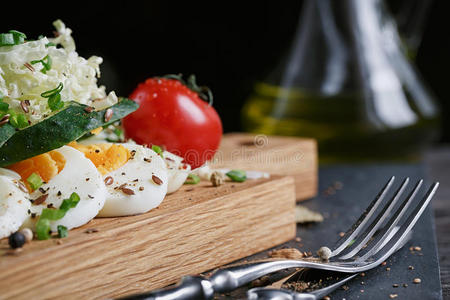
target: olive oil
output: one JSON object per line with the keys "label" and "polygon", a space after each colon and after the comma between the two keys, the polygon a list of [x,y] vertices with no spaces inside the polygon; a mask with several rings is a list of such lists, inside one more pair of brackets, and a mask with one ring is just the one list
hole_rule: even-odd
{"label": "olive oil", "polygon": [[421,149],[437,137],[438,117],[425,118],[411,105],[413,111],[415,115],[414,122],[404,126],[392,128],[386,125],[381,127],[373,122],[373,116],[367,105],[362,93],[355,92],[332,95],[324,95],[296,88],[284,89],[276,85],[260,82],[255,85],[254,92],[244,105],[242,112],[244,130],[255,133],[271,135],[281,135],[307,137],[315,138],[318,142],[320,163],[339,162],[351,162],[377,160],[413,160],[418,158]]}

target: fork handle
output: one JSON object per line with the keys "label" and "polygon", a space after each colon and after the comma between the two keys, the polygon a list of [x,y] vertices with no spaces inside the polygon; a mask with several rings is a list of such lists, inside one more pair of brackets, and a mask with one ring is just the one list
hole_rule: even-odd
{"label": "fork handle", "polygon": [[219,269],[212,274],[209,280],[211,281],[214,292],[223,293],[229,292],[254,280],[270,273],[290,268],[299,267],[311,267],[315,264],[310,262],[291,260],[281,260],[279,261],[271,261],[251,263],[242,265]]}
{"label": "fork handle", "polygon": [[184,276],[177,286],[157,290],[147,293],[128,296],[120,299],[127,300],[173,300],[177,299],[182,300],[209,300],[213,298],[214,291],[212,289],[210,281],[199,276]]}

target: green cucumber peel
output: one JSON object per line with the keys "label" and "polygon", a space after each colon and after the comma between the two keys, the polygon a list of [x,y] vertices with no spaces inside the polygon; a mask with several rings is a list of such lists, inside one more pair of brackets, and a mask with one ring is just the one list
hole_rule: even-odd
{"label": "green cucumber peel", "polygon": [[[88,106],[73,102],[68,102],[62,110],[48,118],[34,125],[15,132],[0,146],[0,168],[58,148],[78,139],[96,128],[103,127],[118,121],[138,108],[138,104],[129,99],[121,98],[118,103],[106,109],[99,111],[92,111]],[[8,124],[4,124],[0,129],[0,144],[2,141],[2,131],[5,138],[11,133],[7,129],[1,130]],[[113,111],[112,116],[105,121],[105,112],[111,109]]]}

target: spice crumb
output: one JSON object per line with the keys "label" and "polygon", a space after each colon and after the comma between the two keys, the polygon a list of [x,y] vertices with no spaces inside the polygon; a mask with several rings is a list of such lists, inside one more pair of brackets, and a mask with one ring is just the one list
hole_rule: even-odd
{"label": "spice crumb", "polygon": [[384,262],[381,262],[383,263],[380,265],[384,266],[388,263]]}
{"label": "spice crumb", "polygon": [[211,175],[210,180],[213,186],[216,187],[217,187],[223,184],[225,179],[222,173],[218,172],[219,171],[214,171]]}
{"label": "spice crumb", "polygon": [[83,232],[89,234],[91,233],[95,233],[98,232],[98,229],[92,228],[88,228],[90,229],[87,229]]}
{"label": "spice crumb", "polygon": [[339,235],[341,237],[343,237],[345,234],[345,232],[340,232]]}
{"label": "spice crumb", "polygon": [[417,246],[416,245],[413,249],[416,251],[420,251],[423,249],[421,247]]}
{"label": "spice crumb", "polygon": [[390,271],[392,269],[388,267],[387,266],[386,271]]}

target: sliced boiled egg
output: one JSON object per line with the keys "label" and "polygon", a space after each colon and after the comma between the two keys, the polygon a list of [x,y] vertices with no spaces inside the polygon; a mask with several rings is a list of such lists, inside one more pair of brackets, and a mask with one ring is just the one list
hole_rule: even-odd
{"label": "sliced boiled egg", "polygon": [[190,165],[183,163],[183,158],[172,153],[167,151],[163,151],[163,156],[167,166],[168,172],[168,189],[167,193],[169,194],[174,192],[178,190],[182,186],[186,180],[189,174],[191,169]]}
{"label": "sliced boiled egg", "polygon": [[158,206],[163,200],[167,192],[168,182],[168,174],[166,165],[162,158],[151,149],[135,144],[115,144],[111,143],[93,144],[89,145],[72,143],[71,146],[81,151],[95,164],[99,171],[103,176],[107,191],[106,201],[103,209],[99,212],[98,217],[104,217],[123,216],[144,213]]}
{"label": "sliced boiled egg", "polygon": [[69,209],[63,218],[51,222],[51,230],[56,230],[58,225],[62,225],[69,229],[80,226],[85,224],[95,217],[102,208],[105,202],[106,188],[101,175],[94,164],[90,160],[85,157],[83,153],[71,147],[63,146],[62,148],[22,161],[11,166],[9,168],[19,173],[23,181],[26,182],[28,177],[34,173],[40,176],[45,183],[29,195],[32,201],[30,218],[24,223],[23,227],[28,227],[33,228],[36,221],[44,208],[59,208],[63,200],[69,198],[71,194],[75,192],[79,195],[80,200],[76,207]]}
{"label": "sliced boiled egg", "polygon": [[20,181],[20,176],[16,173],[10,170],[0,168],[0,239],[4,238],[17,231],[28,216],[28,212],[31,208],[31,204],[29,200],[29,195],[26,189]]}

